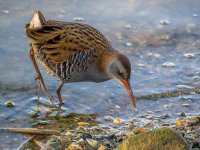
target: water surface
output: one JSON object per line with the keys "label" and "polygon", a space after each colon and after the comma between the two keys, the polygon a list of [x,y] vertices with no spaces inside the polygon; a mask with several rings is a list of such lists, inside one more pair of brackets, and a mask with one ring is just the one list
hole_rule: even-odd
{"label": "water surface", "polygon": [[[75,0],[71,1],[50,1],[46,0],[40,1],[31,0],[25,1],[21,0],[17,1],[12,0],[8,1],[0,0],[0,82],[0,127],[29,127],[31,119],[27,112],[38,105],[37,98],[37,82],[33,81],[36,75],[28,56],[29,50],[28,42],[25,36],[24,27],[31,19],[34,10],[41,10],[47,18],[64,21],[73,21],[73,17],[80,17],[84,18],[83,22],[92,25],[104,34],[115,48],[129,57],[132,67],[131,83],[136,97],[146,95],[171,91],[184,88],[189,89],[199,87],[200,83],[200,9],[199,11],[200,2],[195,0],[187,1],[169,0],[161,1],[157,0],[153,1],[140,0],[140,1],[133,0],[117,1],[112,0],[108,1],[103,0],[99,1],[86,0],[82,1]],[[141,115],[154,110],[159,110],[156,115],[167,113],[171,115],[171,119],[175,118],[177,113],[184,112],[188,113],[199,114],[200,102],[200,98],[198,94],[193,93],[190,95],[181,95],[177,97],[165,98],[154,100],[137,99],[138,112],[134,111],[132,105],[126,92],[122,85],[115,80],[99,83],[74,83],[66,84],[62,91],[65,102],[63,108],[65,108],[65,113],[75,112],[76,113],[97,113],[102,117],[106,115],[111,115],[117,117],[129,118]],[[59,83],[56,78],[49,76],[41,67],[46,84],[55,97],[55,89]],[[16,104],[14,108],[8,108],[3,105],[7,100],[13,100]],[[184,102],[190,105],[188,107],[183,107]],[[17,143],[13,146],[20,146]],[[168,22],[162,23],[163,20]],[[2,134],[0,139],[4,137]],[[44,94],[42,97],[46,98]]]}

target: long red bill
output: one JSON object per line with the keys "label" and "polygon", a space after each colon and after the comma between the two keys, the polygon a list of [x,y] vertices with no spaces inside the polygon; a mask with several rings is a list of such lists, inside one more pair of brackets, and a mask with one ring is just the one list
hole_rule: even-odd
{"label": "long red bill", "polygon": [[125,87],[128,92],[130,99],[135,109],[136,110],[137,110],[135,101],[132,90],[131,86],[129,82],[125,80],[121,80],[121,81]]}

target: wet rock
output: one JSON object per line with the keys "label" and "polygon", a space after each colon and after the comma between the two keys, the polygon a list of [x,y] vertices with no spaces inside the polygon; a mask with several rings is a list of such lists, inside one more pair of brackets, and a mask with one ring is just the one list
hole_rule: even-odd
{"label": "wet rock", "polygon": [[88,139],[92,139],[92,135],[88,133],[84,133],[83,132],[82,137],[84,140]]}
{"label": "wet rock", "polygon": [[16,104],[12,101],[10,100],[6,102],[5,101],[5,106],[8,107],[14,107],[15,105]]}
{"label": "wet rock", "polygon": [[181,112],[179,116],[182,117],[186,117],[185,113],[183,112]]}
{"label": "wet rock", "polygon": [[73,142],[73,143],[70,144],[67,150],[83,150],[83,149],[80,145]]}
{"label": "wet rock", "polygon": [[121,143],[117,149],[120,150],[141,150],[139,149],[147,150],[151,149],[158,150],[172,150],[170,149],[177,150],[189,150],[189,147],[185,140],[183,140],[183,138],[175,132],[168,128],[159,128],[161,129],[156,129],[150,132],[146,132],[135,136],[133,136],[125,140]]}

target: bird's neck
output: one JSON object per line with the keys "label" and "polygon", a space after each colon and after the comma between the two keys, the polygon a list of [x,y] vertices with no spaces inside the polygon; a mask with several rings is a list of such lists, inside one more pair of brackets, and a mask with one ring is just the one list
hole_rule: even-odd
{"label": "bird's neck", "polygon": [[116,59],[118,54],[115,50],[115,52],[110,53],[103,56],[102,55],[100,66],[101,69],[108,77],[109,78],[111,79],[112,77],[112,75],[110,71],[110,67],[113,62],[117,60]]}

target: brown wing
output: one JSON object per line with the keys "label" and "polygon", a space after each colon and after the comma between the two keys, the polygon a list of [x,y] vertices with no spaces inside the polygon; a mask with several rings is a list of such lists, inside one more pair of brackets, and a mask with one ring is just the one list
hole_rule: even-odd
{"label": "brown wing", "polygon": [[44,25],[40,28],[30,29],[32,28],[26,28],[26,32],[28,37],[30,38],[32,43],[36,44],[41,45],[41,47],[44,51],[47,57],[51,60],[56,63],[62,63],[68,60],[69,56],[73,55],[75,52],[80,51],[96,50],[100,52],[102,51],[106,51],[109,49],[110,45],[106,38],[98,31],[92,27],[88,25],[76,23],[69,23],[49,21]]}

